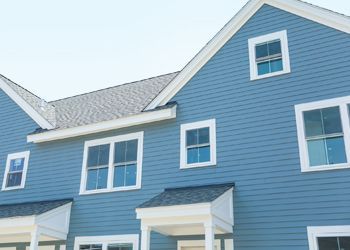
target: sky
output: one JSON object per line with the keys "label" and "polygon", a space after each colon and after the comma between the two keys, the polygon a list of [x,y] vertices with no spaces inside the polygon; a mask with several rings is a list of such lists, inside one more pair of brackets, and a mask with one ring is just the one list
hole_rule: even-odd
{"label": "sky", "polygon": [[[159,0],[43,0],[0,0],[1,13],[0,18],[0,73],[48,101],[54,100],[116,85],[181,70],[210,39],[244,6],[247,0],[173,0],[169,1]],[[308,0],[309,2],[350,16],[350,0]]]}

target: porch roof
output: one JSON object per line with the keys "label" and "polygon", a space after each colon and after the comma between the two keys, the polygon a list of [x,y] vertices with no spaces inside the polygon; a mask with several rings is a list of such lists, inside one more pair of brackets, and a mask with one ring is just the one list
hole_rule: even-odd
{"label": "porch roof", "polygon": [[195,204],[204,203],[208,203],[212,202],[222,195],[226,192],[234,187],[234,183],[225,183],[223,184],[215,184],[200,186],[194,186],[174,188],[166,188],[163,192],[149,200],[138,206],[138,208],[147,208],[168,206],[183,205]]}
{"label": "porch roof", "polygon": [[35,202],[20,203],[14,204],[10,204],[0,205],[0,219],[6,218],[21,217],[27,216],[38,215],[42,214],[59,207],[72,202],[74,200],[72,199],[62,199],[60,200],[41,201]]}

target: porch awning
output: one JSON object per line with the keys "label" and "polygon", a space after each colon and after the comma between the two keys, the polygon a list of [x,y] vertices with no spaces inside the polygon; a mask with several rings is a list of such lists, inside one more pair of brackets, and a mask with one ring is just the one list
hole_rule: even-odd
{"label": "porch awning", "polygon": [[212,225],[215,229],[216,234],[232,233],[233,223],[233,193],[234,183],[226,183],[212,185],[172,188],[165,189],[163,192],[136,208],[137,218],[141,220],[141,226],[150,228],[154,231],[167,235],[199,235],[205,233],[205,225]]}
{"label": "porch awning", "polygon": [[57,240],[65,240],[68,234],[72,199],[64,199],[62,200],[57,200],[34,202],[15,204],[10,204],[0,205],[0,243],[25,242],[31,242],[31,250],[36,248],[38,241]]}

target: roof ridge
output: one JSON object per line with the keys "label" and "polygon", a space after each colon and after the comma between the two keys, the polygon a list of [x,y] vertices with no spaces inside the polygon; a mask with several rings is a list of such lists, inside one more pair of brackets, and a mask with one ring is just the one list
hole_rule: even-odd
{"label": "roof ridge", "polygon": [[127,85],[131,84],[145,81],[150,80],[157,78],[162,77],[173,74],[179,73],[181,71],[174,71],[174,72],[163,74],[142,79],[124,83],[117,85],[112,86],[96,90],[71,96],[62,98],[48,102],[49,104],[54,105],[55,102],[57,102],[69,99],[94,93],[110,89]]}

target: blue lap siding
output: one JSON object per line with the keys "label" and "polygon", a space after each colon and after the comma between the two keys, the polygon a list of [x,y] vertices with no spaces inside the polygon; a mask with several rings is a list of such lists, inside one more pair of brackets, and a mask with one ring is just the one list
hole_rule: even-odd
{"label": "blue lap siding", "polygon": [[[240,30],[189,82],[172,100],[178,102],[177,119],[53,142],[34,144],[26,144],[26,135],[38,126],[0,90],[0,182],[3,177],[7,154],[27,150],[31,150],[26,186],[23,190],[0,192],[1,204],[40,200],[74,198],[67,247],[72,250],[75,236],[127,234],[139,234],[141,224],[136,220],[135,207],[161,192],[165,188],[206,184],[235,182],[234,203],[234,237],[235,249],[242,250],[308,250],[306,227],[320,225],[350,225],[350,170],[342,170],[306,173],[301,173],[295,121],[294,104],[350,95],[350,35],[270,6],[264,5]],[[139,131],[144,131],[144,142],[142,184],[142,190],[90,195],[79,195],[80,181],[83,156],[84,141]],[[292,73],[256,81],[250,81],[247,39],[287,29]],[[180,124],[216,118],[217,134],[217,166],[194,169],[180,170]],[[176,239],[153,234],[151,250],[176,250]]]}

